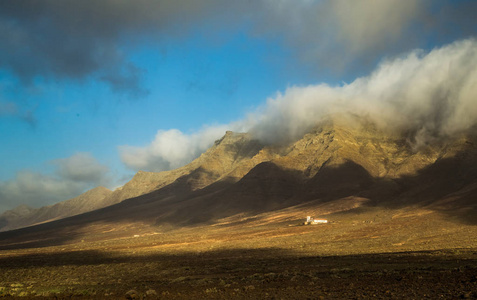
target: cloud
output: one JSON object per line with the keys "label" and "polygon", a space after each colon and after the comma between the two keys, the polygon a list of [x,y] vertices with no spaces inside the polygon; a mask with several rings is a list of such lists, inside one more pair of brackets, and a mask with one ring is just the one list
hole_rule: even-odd
{"label": "cloud", "polygon": [[385,54],[395,54],[412,48],[425,46],[432,39],[453,40],[475,34],[477,22],[472,13],[477,8],[475,3],[465,1],[395,0],[377,1],[371,0],[349,1],[341,0],[309,1],[272,0],[240,1],[206,0],[201,1],[183,0],[119,0],[115,1],[103,0],[64,1],[44,0],[33,1],[23,0],[0,1],[0,68],[8,70],[17,76],[25,83],[30,83],[37,77],[81,80],[91,76],[108,84],[113,91],[140,94],[144,92],[140,82],[144,71],[127,59],[134,47],[146,43],[151,46],[165,38],[180,39],[198,31],[215,43],[219,40],[225,42],[233,33],[246,28],[258,38],[275,38],[293,50],[302,61],[321,70],[340,71],[370,67]]}
{"label": "cloud", "polygon": [[77,153],[72,156],[68,158],[56,160],[52,162],[57,166],[57,171],[56,171],[60,178],[77,182],[81,182],[95,184],[101,184],[104,180],[108,171],[108,167],[102,165],[93,157],[88,153]]}
{"label": "cloud", "polygon": [[185,134],[176,129],[166,130],[159,130],[154,139],[150,144],[144,147],[121,146],[119,148],[121,159],[126,166],[134,170],[157,171],[161,171],[173,169],[180,167],[188,163],[197,157],[211,146],[215,140],[222,136],[229,127],[221,125],[219,126],[207,127],[196,133],[190,134]]}
{"label": "cloud", "polygon": [[428,1],[413,0],[405,1],[394,0],[380,1],[367,0],[353,1],[340,0],[326,1],[288,1],[264,1],[261,9],[254,13],[255,30],[259,36],[272,35],[284,41],[286,45],[294,49],[301,60],[315,67],[319,67],[321,73],[325,69],[338,72],[355,67],[371,66],[385,53],[397,53],[407,48],[412,40],[415,48],[417,40],[413,38],[415,32],[410,30],[412,26],[416,26],[422,13],[429,7]]}
{"label": "cloud", "polygon": [[382,57],[395,55],[412,49],[426,47],[431,43],[446,43],[475,35],[477,28],[477,21],[470,12],[475,11],[477,4],[470,1],[390,0],[381,1],[367,0],[350,1],[342,0],[307,1],[283,1],[263,0],[247,14],[253,24],[252,30],[259,37],[273,37],[283,42],[300,60],[316,70],[318,74],[331,73],[341,76],[348,74],[364,74],[370,71]]}
{"label": "cloud", "polygon": [[218,1],[150,0],[127,1],[89,0],[80,1],[68,0],[63,1],[41,0],[32,2],[27,0],[9,0],[0,2],[0,38],[2,42],[0,46],[0,67],[10,71],[28,85],[37,77],[82,80],[90,76],[108,83],[113,91],[140,93],[145,92],[139,83],[143,71],[127,59],[127,54],[136,44],[156,42],[164,36],[184,36],[190,29],[194,28],[193,24],[207,19],[206,16],[213,16],[216,11],[213,7]]}
{"label": "cloud", "polygon": [[209,147],[228,130],[248,131],[265,143],[279,143],[290,142],[301,137],[325,117],[336,114],[343,116],[353,115],[368,118],[384,130],[407,132],[411,144],[417,147],[433,140],[447,137],[472,128],[477,122],[477,105],[475,99],[477,92],[477,39],[467,39],[434,49],[427,53],[422,50],[415,50],[396,58],[383,61],[369,76],[358,78],[351,83],[334,86],[323,84],[304,86],[293,86],[271,98],[259,109],[240,121],[227,125],[206,128],[194,134],[187,135],[177,130],[159,131],[151,144],[144,147],[136,147],[124,146],[120,148],[122,161],[129,167],[135,170],[161,171],[177,168],[197,157]]}
{"label": "cloud", "polygon": [[331,86],[323,84],[300,87],[291,87],[283,94],[268,100],[266,105],[260,113],[254,115],[251,130],[258,138],[270,142],[289,141],[298,138],[317,123],[322,117],[331,114],[353,114],[369,118],[385,129],[392,130],[407,131],[412,134],[411,139],[416,143],[424,143],[432,139],[449,136],[468,129],[475,125],[477,118],[477,106],[474,99],[477,94],[477,40],[468,39],[437,48],[427,53],[421,50],[415,50],[401,57],[384,61],[369,76],[356,79],[352,83],[339,86]]}
{"label": "cloud", "polygon": [[52,162],[57,168],[54,174],[47,174],[29,171],[25,170],[18,173],[14,179],[7,181],[0,182],[0,211],[13,208],[21,204],[26,204],[30,206],[37,207],[48,205],[75,197],[87,190],[100,185],[109,185],[108,168],[102,165],[88,153],[78,153],[68,158],[59,159]]}
{"label": "cloud", "polygon": [[[82,79],[97,72],[108,75],[113,74],[119,69],[124,61],[123,55],[119,48],[119,39],[122,31],[132,25],[133,19],[128,24],[125,9],[130,9],[130,14],[134,14],[136,10],[132,7],[126,7],[118,2],[118,6],[113,5],[111,1],[99,1],[95,4],[91,1],[50,1],[46,0],[33,2],[20,0],[21,1],[5,1],[0,4],[0,36],[2,40],[0,65],[15,74],[25,83],[31,83],[36,76],[59,78],[76,79]],[[126,73],[124,81],[128,78]]]}

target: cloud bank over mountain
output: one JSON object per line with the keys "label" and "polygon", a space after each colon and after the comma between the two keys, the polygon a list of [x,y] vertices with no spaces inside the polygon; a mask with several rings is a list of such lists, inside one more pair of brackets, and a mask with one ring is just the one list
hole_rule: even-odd
{"label": "cloud bank over mountain", "polygon": [[477,42],[474,38],[453,43],[426,53],[421,50],[416,50],[394,59],[383,61],[369,76],[358,78],[349,84],[338,86],[332,86],[321,84],[302,87],[297,86],[288,88],[286,92],[268,100],[262,111],[251,118],[251,131],[260,139],[271,142],[289,141],[300,137],[325,115],[334,114],[350,113],[370,118],[380,126],[392,130],[411,131],[414,143],[424,143],[434,138],[444,137],[472,127],[477,121],[477,107],[474,102],[477,91]]}
{"label": "cloud bank over mountain", "polygon": [[208,128],[191,135],[186,135],[177,130],[159,131],[151,144],[144,147],[129,147],[125,146],[120,148],[122,160],[129,168],[156,171],[168,170],[185,164],[197,157],[227,130],[250,131],[255,137],[266,143],[280,143],[293,141],[301,137],[324,117],[331,114],[354,115],[368,118],[384,129],[396,131],[406,131],[409,135],[409,140],[412,145],[417,147],[437,139],[447,137],[468,129],[477,123],[477,108],[475,104],[477,92],[477,42],[474,38],[453,43],[426,53],[421,50],[415,50],[396,58],[383,61],[369,76],[359,78],[348,84],[333,86],[322,84],[290,87],[284,93],[268,99],[264,106],[251,114],[245,119],[234,123]]}

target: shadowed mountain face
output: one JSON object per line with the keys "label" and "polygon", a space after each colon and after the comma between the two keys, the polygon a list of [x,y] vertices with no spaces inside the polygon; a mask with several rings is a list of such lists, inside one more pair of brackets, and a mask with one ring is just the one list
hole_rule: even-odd
{"label": "shadowed mountain face", "polygon": [[342,210],[350,210],[362,205],[372,208],[395,208],[420,206],[455,217],[458,222],[476,223],[472,219],[477,210],[477,151],[474,136],[464,134],[418,147],[410,142],[405,134],[381,131],[365,120],[331,118],[319,124],[301,139],[288,145],[263,145],[248,134],[240,134],[229,132],[196,160],[179,169],[158,173],[140,172],[122,188],[105,196],[104,200],[114,205],[73,217],[9,233],[0,234],[0,241],[6,240],[12,243],[23,236],[41,235],[59,228],[64,232],[79,232],[96,224],[110,224],[108,228],[101,227],[104,232],[118,231],[118,224],[140,224],[157,228],[165,228],[215,223],[221,220],[235,216],[253,216],[265,212],[285,211],[289,208],[305,205],[311,207],[325,205],[336,207],[344,201],[354,204],[343,206]]}

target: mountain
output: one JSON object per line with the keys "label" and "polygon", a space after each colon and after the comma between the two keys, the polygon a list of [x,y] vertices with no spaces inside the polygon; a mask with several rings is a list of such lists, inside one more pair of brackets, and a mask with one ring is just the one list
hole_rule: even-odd
{"label": "mountain", "polygon": [[[460,191],[468,196],[476,191],[474,185],[477,181],[477,153],[473,137],[468,135],[458,136],[417,147],[410,141],[407,134],[381,131],[373,124],[366,120],[356,119],[329,118],[319,124],[301,139],[288,145],[276,146],[265,146],[250,159],[235,168],[246,170],[239,180],[228,182],[221,180],[196,192],[192,192],[180,197],[176,194],[170,201],[159,200],[160,207],[168,212],[167,214],[156,214],[155,223],[172,222],[178,225],[196,224],[202,222],[212,222],[231,215],[247,213],[251,215],[272,210],[277,210],[309,202],[323,203],[353,196],[368,199],[368,205],[396,205],[405,202],[411,205],[437,203],[453,192]],[[475,210],[475,203],[468,201],[465,205],[470,205],[465,214],[469,218]],[[463,204],[463,198],[458,197],[453,207]],[[150,196],[159,199],[165,199],[160,192]],[[140,199],[132,200],[126,202],[139,205]]]}
{"label": "mountain", "polygon": [[99,239],[131,235],[136,232],[156,232],[187,226],[220,224],[227,220],[242,220],[265,214],[275,214],[284,221],[308,211],[314,211],[323,214],[346,212],[404,209],[411,210],[420,208],[445,214],[455,221],[474,224],[477,211],[477,145],[473,131],[464,132],[457,136],[431,139],[427,144],[417,144],[410,132],[384,131],[367,119],[352,117],[330,117],[320,122],[299,140],[279,145],[265,145],[249,134],[228,132],[208,150],[191,163],[178,169],[159,173],[140,172],[122,188],[108,194],[104,199],[113,205],[79,215],[0,235],[0,243],[14,244],[38,236],[48,237],[49,244],[81,236],[90,236]]}
{"label": "mountain", "polygon": [[[28,215],[32,214],[32,213],[37,210],[33,208],[23,204],[21,205],[20,205],[14,209],[5,211],[1,216],[0,214],[0,230],[4,228],[8,231],[9,224],[13,224],[20,219],[23,218]],[[12,229],[20,227],[20,226],[16,227],[12,225]]]}
{"label": "mountain", "polygon": [[214,145],[199,157],[186,166],[173,170],[156,173],[140,171],[127,183],[122,187],[116,190],[108,197],[111,203],[117,203],[123,200],[139,196],[168,186],[169,190],[174,185],[179,192],[187,191],[191,191],[205,187],[218,180],[226,178],[233,180],[242,177],[254,164],[251,160],[260,150],[263,146],[258,141],[251,138],[249,134],[241,133],[235,133],[228,131],[222,139],[216,141]]}
{"label": "mountain", "polygon": [[126,199],[133,198],[168,186],[168,190],[174,187],[173,193],[197,190],[225,177],[229,179],[238,178],[247,172],[254,164],[249,161],[253,158],[263,146],[256,140],[251,139],[248,134],[239,134],[228,131],[222,139],[216,141],[211,148],[191,163],[175,170],[160,172],[159,173],[139,171],[128,183],[112,192],[102,186],[89,191],[77,197],[57,204],[36,209],[22,205],[13,210],[7,211],[0,216],[0,231],[5,231],[63,218],[83,213],[116,204]]}
{"label": "mountain", "polygon": [[112,192],[108,189],[104,187],[97,187],[82,194],[77,197],[52,205],[42,207],[37,209],[29,207],[25,205],[21,205],[14,209],[4,212],[0,217],[0,231],[5,231],[51,221],[95,210],[113,204],[107,201],[108,197]]}

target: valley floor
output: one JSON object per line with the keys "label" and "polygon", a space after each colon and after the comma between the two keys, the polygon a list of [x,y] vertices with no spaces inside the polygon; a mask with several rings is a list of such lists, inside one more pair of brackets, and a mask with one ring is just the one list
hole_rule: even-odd
{"label": "valley floor", "polygon": [[78,235],[67,242],[28,248],[4,243],[0,255],[0,295],[8,298],[63,299],[177,299],[385,299],[477,299],[477,226],[455,222],[438,213],[421,210],[403,211],[396,210],[390,211],[370,209],[364,212],[354,211],[352,217],[339,213],[328,215],[330,223],[322,225],[300,225],[305,219],[295,218],[293,211],[255,216],[251,218],[223,220],[216,224],[176,229],[138,225],[98,224],[83,230],[93,230],[88,234]]}

